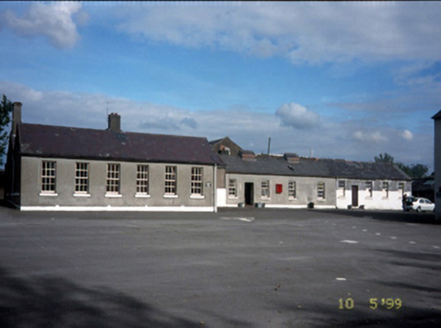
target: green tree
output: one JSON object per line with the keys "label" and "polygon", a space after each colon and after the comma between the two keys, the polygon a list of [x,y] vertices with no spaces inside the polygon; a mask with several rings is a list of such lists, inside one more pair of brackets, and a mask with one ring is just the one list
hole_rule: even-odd
{"label": "green tree", "polygon": [[405,165],[401,163],[397,163],[398,167],[410,177],[414,179],[422,178],[426,176],[429,170],[428,166],[421,164],[417,164]]}
{"label": "green tree", "polygon": [[385,154],[379,154],[379,156],[375,156],[375,162],[379,162],[394,163],[394,157],[387,153],[383,153]]}
{"label": "green tree", "polygon": [[4,164],[4,157],[6,153],[6,149],[8,144],[9,136],[8,126],[11,121],[12,104],[10,100],[9,101],[5,95],[3,95],[2,100],[0,104],[0,165],[3,166]]}
{"label": "green tree", "polygon": [[421,178],[425,177],[426,176],[429,169],[426,165],[421,164],[417,164],[405,165],[403,163],[399,162],[394,162],[394,157],[387,153],[382,153],[384,154],[379,154],[379,156],[375,156],[375,162],[388,163],[395,163],[400,169],[410,177],[414,179]]}

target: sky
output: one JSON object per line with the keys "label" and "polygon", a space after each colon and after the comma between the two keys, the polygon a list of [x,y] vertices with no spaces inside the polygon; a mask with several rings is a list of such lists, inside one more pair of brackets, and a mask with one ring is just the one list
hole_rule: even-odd
{"label": "sky", "polygon": [[292,152],[305,157],[344,159],[352,161],[371,161],[381,153],[390,153],[398,163],[427,165],[433,171],[434,125],[432,118],[441,108],[441,2],[166,2],[0,2],[0,93],[23,104],[22,120],[29,123],[100,129],[107,129],[107,113],[120,113],[122,131],[206,137],[210,141],[228,136],[244,149],[267,154],[269,137],[273,154]]}

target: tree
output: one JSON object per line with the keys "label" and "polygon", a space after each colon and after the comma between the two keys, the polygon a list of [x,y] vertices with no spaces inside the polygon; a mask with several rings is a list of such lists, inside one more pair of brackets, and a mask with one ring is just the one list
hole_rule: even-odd
{"label": "tree", "polygon": [[394,157],[387,153],[383,153],[385,154],[380,154],[379,156],[375,156],[375,162],[379,162],[394,163]]}
{"label": "tree", "polygon": [[416,179],[422,178],[426,176],[429,169],[426,165],[420,164],[414,164],[407,166],[403,164],[399,163],[399,165],[398,165],[405,173],[411,177],[411,178]]}
{"label": "tree", "polygon": [[0,165],[3,166],[4,164],[4,156],[5,156],[9,138],[9,132],[7,128],[11,120],[12,105],[11,101],[7,99],[7,97],[3,94],[2,100],[0,104]]}
{"label": "tree", "polygon": [[403,163],[399,162],[395,163],[394,161],[394,157],[387,153],[383,153],[385,154],[379,154],[379,156],[375,156],[375,162],[380,163],[378,162],[385,163],[394,163],[405,173],[410,177],[414,179],[422,178],[425,177],[429,169],[426,165],[421,164],[417,164],[405,165]]}

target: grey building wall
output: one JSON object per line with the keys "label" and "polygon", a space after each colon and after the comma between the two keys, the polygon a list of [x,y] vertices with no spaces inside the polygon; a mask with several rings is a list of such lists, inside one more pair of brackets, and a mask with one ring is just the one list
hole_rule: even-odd
{"label": "grey building wall", "polygon": [[[253,203],[263,203],[267,207],[307,207],[309,203],[313,203],[316,208],[325,207],[335,207],[335,201],[336,197],[335,190],[335,179],[331,178],[305,177],[272,176],[266,175],[253,175],[226,173],[226,202],[227,206],[236,206],[240,203],[245,203],[245,183],[253,183]],[[234,178],[237,182],[237,197],[233,197],[229,195],[229,180]],[[288,195],[288,186],[290,181],[296,182],[296,197],[291,199]],[[262,181],[269,181],[270,193],[269,197],[262,197],[262,189],[261,187]],[[325,199],[319,199],[317,187],[319,182],[325,183]],[[277,194],[276,190],[276,184],[282,185],[282,192]]]}
{"label": "grey building wall", "polygon": [[[163,207],[167,209],[171,207],[214,207],[214,166],[200,165],[175,164],[141,163],[106,161],[80,160],[53,158],[22,157],[21,194],[21,207],[51,207],[55,206],[78,207],[101,207]],[[41,190],[41,164],[43,160],[55,161],[57,166],[56,171],[56,195],[42,195]],[[106,193],[107,163],[121,164],[120,196],[110,197]],[[75,195],[75,175],[77,162],[89,163],[89,195]],[[149,196],[137,197],[136,192],[137,164],[149,165]],[[165,196],[165,169],[167,165],[177,166],[177,196]],[[191,167],[203,167],[203,197],[192,197],[191,192]]]}

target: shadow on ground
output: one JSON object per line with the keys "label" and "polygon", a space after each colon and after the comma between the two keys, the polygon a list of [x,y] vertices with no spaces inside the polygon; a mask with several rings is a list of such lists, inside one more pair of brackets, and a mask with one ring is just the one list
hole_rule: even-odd
{"label": "shadow on ground", "polygon": [[0,267],[0,327],[127,327],[131,328],[140,327],[156,327],[160,328],[173,327],[198,327],[202,325],[200,321],[191,321],[171,315],[142,302],[134,298],[109,289],[94,289],[82,287],[67,280],[55,277],[16,277]]}

